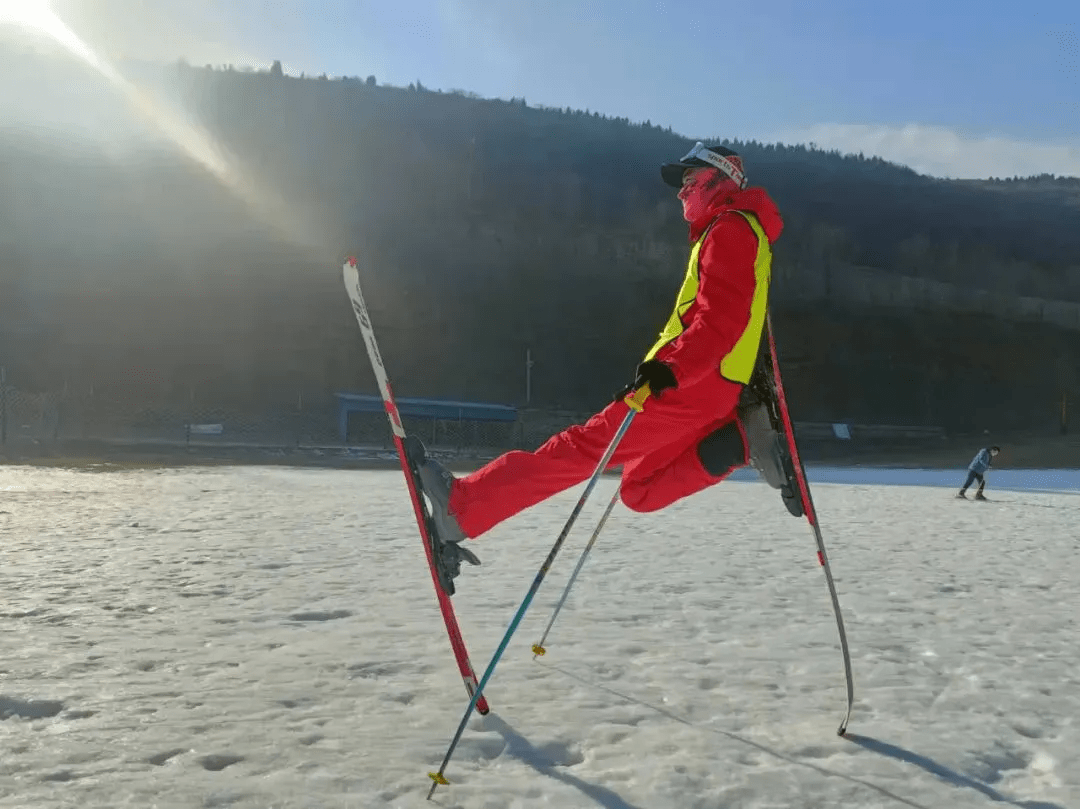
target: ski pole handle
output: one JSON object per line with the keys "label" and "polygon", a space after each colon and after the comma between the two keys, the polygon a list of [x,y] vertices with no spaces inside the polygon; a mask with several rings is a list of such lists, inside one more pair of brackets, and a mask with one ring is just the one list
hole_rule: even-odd
{"label": "ski pole handle", "polygon": [[652,392],[647,382],[643,386],[632,394],[625,397],[624,402],[633,410],[639,412],[643,410],[645,401]]}

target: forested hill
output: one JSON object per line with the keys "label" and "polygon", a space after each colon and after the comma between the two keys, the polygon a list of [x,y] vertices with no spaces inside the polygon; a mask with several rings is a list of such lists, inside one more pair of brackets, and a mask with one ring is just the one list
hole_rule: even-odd
{"label": "forested hill", "polygon": [[[0,91],[33,88],[35,102],[0,114],[0,350],[11,377],[27,388],[111,386],[148,399],[195,395],[250,409],[372,386],[339,281],[342,257],[359,254],[384,352],[402,393],[523,403],[525,350],[534,358],[532,405],[592,408],[625,382],[667,314],[686,259],[685,229],[674,194],[659,180],[658,165],[683,154],[692,141],[658,125],[451,92],[381,86],[373,78],[304,78],[177,65],[138,69],[139,85],[186,111],[230,162],[229,188],[181,151],[151,138],[125,100],[90,70],[70,60],[19,53],[0,80]],[[765,186],[780,206],[787,226],[776,247],[776,326],[792,358],[792,395],[805,417],[958,424],[1025,424],[1042,419],[1062,390],[1072,389],[1080,356],[1076,333],[913,309],[874,312],[837,301],[802,302],[780,276],[810,277],[843,267],[864,267],[1003,294],[1080,301],[1080,180],[1048,177],[978,182],[933,179],[887,162],[793,146],[728,141],[743,155],[752,184]],[[63,127],[65,104],[78,105],[79,127]],[[717,118],[718,137],[743,123]],[[94,132],[95,116],[106,116],[111,130]],[[1023,385],[1028,392],[1021,407],[1011,398]],[[35,127],[25,119],[38,113],[49,120]],[[912,384],[896,390],[898,375]]]}

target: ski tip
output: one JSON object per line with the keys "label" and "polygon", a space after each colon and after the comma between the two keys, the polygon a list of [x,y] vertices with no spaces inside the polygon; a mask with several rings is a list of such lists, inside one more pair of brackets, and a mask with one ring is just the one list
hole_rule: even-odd
{"label": "ski tip", "polygon": [[449,785],[449,781],[445,777],[444,775],[438,772],[429,772],[428,775],[436,784],[443,785]]}
{"label": "ski tip", "polygon": [[846,737],[847,729],[846,725],[841,725],[837,731],[837,735],[841,737]]}
{"label": "ski tip", "polygon": [[546,654],[546,650],[542,645],[536,644],[532,646],[532,650],[535,656],[542,656]]}

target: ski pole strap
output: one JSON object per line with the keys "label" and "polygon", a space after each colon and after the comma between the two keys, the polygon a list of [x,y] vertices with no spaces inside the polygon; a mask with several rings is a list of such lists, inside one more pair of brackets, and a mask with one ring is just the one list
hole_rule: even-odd
{"label": "ski pole strap", "polygon": [[640,412],[643,410],[645,401],[652,392],[647,382],[643,386],[632,394],[625,397],[624,402],[633,410]]}

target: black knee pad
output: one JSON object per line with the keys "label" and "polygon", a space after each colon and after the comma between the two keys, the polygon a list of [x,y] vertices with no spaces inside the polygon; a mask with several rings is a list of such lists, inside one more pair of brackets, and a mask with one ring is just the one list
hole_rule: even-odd
{"label": "black knee pad", "polygon": [[705,470],[714,477],[724,476],[736,468],[745,465],[747,449],[737,423],[733,421],[708,434],[698,445],[698,455]]}

